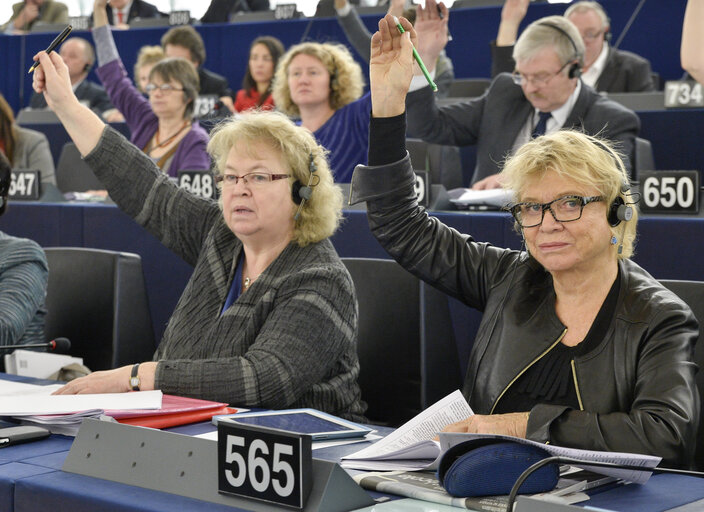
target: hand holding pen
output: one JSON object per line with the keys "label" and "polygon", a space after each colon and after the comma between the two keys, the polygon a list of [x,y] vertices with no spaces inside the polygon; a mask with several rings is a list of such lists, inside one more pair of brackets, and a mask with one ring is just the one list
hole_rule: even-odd
{"label": "hand holding pen", "polygon": [[[54,39],[46,50],[46,53],[49,54],[53,51],[65,40],[72,30],[72,26],[70,24]],[[29,75],[36,69],[39,64],[39,60],[35,60],[35,61],[28,71]]]}

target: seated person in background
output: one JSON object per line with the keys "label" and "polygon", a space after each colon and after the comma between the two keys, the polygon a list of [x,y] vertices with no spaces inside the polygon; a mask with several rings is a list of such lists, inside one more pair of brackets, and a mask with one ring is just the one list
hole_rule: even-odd
{"label": "seated person in background", "polygon": [[68,8],[63,2],[52,0],[24,0],[24,1],[13,4],[12,9],[13,13],[9,21],[4,24],[0,29],[4,32],[10,34],[22,34],[28,32],[35,23],[39,22],[49,24],[68,24]]}
{"label": "seated person in background", "polygon": [[[141,47],[138,53],[136,62],[134,66],[134,82],[137,88],[142,94],[147,95],[146,88],[149,82],[149,78],[151,71],[155,64],[159,62],[165,58],[162,48],[158,45],[153,46],[146,45]],[[125,118],[116,108],[111,112],[103,116],[106,121],[111,122],[124,122]]]}
{"label": "seated person in background", "polygon": [[337,182],[349,182],[355,165],[366,162],[367,157],[370,98],[369,93],[361,97],[364,84],[361,68],[353,58],[347,48],[339,44],[306,42],[294,46],[288,50],[277,67],[273,89],[274,100],[277,109],[290,116],[300,118],[300,125],[312,132],[318,142],[329,151],[330,166]]}
{"label": "seated person in background", "polygon": [[240,112],[254,108],[273,109],[274,101],[271,93],[274,74],[279,60],[285,51],[283,45],[277,38],[270,36],[260,36],[253,41],[250,48],[247,70],[242,83],[242,88],[237,92],[234,104],[234,110]]}
{"label": "seated person in background", "polygon": [[[441,107],[437,106],[431,89],[420,72],[413,80],[407,102],[409,135],[432,143],[458,145],[477,145],[477,161],[472,179],[473,189],[500,188],[499,171],[502,160],[536,135],[554,132],[563,128],[578,128],[589,134],[596,134],[618,143],[618,149],[625,157],[630,176],[631,160],[640,123],[636,114],[615,102],[601,96],[579,79],[584,47],[576,27],[563,16],[550,16],[533,22],[522,33],[513,50],[517,64],[513,75],[503,73],[495,77],[486,93],[479,98]],[[438,53],[447,44],[447,23],[450,11],[440,2],[444,16],[440,19],[434,0],[427,0],[424,19],[417,21],[418,51],[425,63],[436,61]]]}
{"label": "seated person in background", "polygon": [[[44,252],[36,242],[26,239],[12,237],[0,231],[0,347],[8,345],[38,343],[45,343],[44,334],[45,300],[48,275],[48,266]],[[0,216],[6,211],[11,178],[11,165],[0,151]]]}
{"label": "seated person in background", "polygon": [[569,129],[540,137],[522,146],[503,168],[503,182],[515,192],[517,202],[510,209],[525,241],[526,251],[505,249],[478,242],[430,217],[416,202],[414,174],[404,147],[404,97],[414,72],[410,41],[416,42],[411,24],[401,20],[410,36],[398,34],[392,17],[386,16],[374,37],[370,73],[372,104],[369,167],[358,166],[352,180],[352,202],[366,201],[370,227],[383,248],[406,269],[445,293],[484,313],[470,356],[463,391],[475,415],[447,430],[511,435],[545,443],[584,449],[640,453],[661,456],[667,465],[689,466],[700,416],[693,353],[699,326],[689,307],[630,259],[636,235],[637,214],[624,165],[607,142]]}
{"label": "seated person in background", "polygon": [[200,84],[199,95],[215,95],[233,112],[232,92],[225,77],[203,68],[206,57],[205,45],[200,35],[193,27],[185,25],[172,28],[162,36],[161,43],[164,52],[167,57],[181,57],[191,62],[197,71]]}
{"label": "seated person in background", "polygon": [[[363,420],[364,407],[357,382],[359,364],[356,349],[357,315],[353,281],[329,241],[341,219],[342,193],[334,183],[325,158],[325,152],[308,131],[295,126],[282,114],[271,112],[248,112],[219,126],[208,146],[217,168],[222,195],[220,203],[195,197],[167,180],[146,156],[77,102],[70,89],[62,61],[43,52],[37,55],[44,71],[34,76],[34,89],[44,93],[84,157],[120,208],[196,268],[171,318],[152,362],[141,363],[137,368],[140,390],[160,389],[165,393],[202,398],[250,407],[278,408],[311,407],[358,421]],[[133,367],[127,366],[72,381],[60,393],[122,392],[131,390],[130,377]],[[311,188],[301,195],[301,184]]]}
{"label": "seated person in background", "polygon": [[704,20],[704,0],[688,0],[683,24],[681,48],[681,59],[682,67],[690,74],[693,79],[697,80],[700,84],[704,84],[704,31],[702,25],[702,20]]}
{"label": "seated person in background", "polygon": [[[602,6],[595,1],[579,1],[570,5],[563,15],[578,28],[584,44],[582,81],[600,92],[633,92],[654,91],[656,87],[652,75],[649,61],[634,53],[614,48],[609,43],[611,39],[610,21]],[[506,0],[501,15],[501,21],[496,41],[492,46],[492,77],[501,72],[512,72],[515,64],[512,57],[513,46],[516,40],[519,25],[525,16],[530,0]]]}
{"label": "seated person in background", "polygon": [[[371,33],[367,29],[353,5],[347,0],[335,0],[335,7],[338,21],[351,45],[365,61],[369,62]],[[454,79],[454,70],[452,62],[446,55],[443,49],[438,57],[435,67],[435,76],[434,81],[438,88],[435,96],[446,97],[449,92],[450,85]],[[392,0],[389,4],[388,13],[398,17],[404,16],[414,25],[417,13],[415,8],[404,10],[406,0]],[[424,9],[419,5],[417,8],[423,15]]]}
{"label": "seated person in background", "polygon": [[129,29],[129,23],[136,18],[157,18],[162,16],[162,13],[153,5],[143,0],[111,0],[106,8],[108,19],[108,23],[112,26],[118,29]]}
{"label": "seated person in background", "polygon": [[15,125],[12,109],[0,92],[0,154],[4,154],[12,168],[18,169],[39,170],[42,183],[56,184],[54,163],[46,135],[40,132]]}
{"label": "seated person in background", "polygon": [[[101,116],[109,115],[114,109],[106,91],[102,86],[87,79],[88,74],[95,61],[95,53],[91,44],[85,39],[78,37],[73,37],[66,40],[61,46],[59,53],[68,67],[73,88],[76,95],[79,99]],[[34,93],[30,98],[29,107],[33,109],[47,109],[47,104],[42,95]]]}
{"label": "seated person in background", "polygon": [[192,117],[194,102],[197,97],[198,78],[194,68],[187,60],[178,58],[162,60],[152,68],[146,88],[150,99],[146,100],[129,79],[117,52],[105,12],[105,0],[96,0],[94,12],[95,24],[92,31],[98,53],[99,66],[97,73],[106,88],[111,100],[124,116],[131,133],[131,141],[145,152],[169,176],[176,177],[180,169],[210,169],[210,162],[207,152],[208,134]]}
{"label": "seated person in background", "polygon": [[230,21],[231,15],[238,12],[265,11],[269,10],[269,0],[212,0],[206,12],[201,19],[201,23],[226,23]]}

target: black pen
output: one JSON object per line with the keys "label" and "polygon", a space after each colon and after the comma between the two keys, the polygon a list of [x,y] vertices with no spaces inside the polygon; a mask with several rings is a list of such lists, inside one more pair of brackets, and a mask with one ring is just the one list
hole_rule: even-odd
{"label": "black pen", "polygon": [[[47,49],[45,53],[49,54],[57,48],[66,38],[72,30],[72,26],[68,25],[51,43]],[[27,73],[32,73],[39,64],[39,61],[35,61]]]}

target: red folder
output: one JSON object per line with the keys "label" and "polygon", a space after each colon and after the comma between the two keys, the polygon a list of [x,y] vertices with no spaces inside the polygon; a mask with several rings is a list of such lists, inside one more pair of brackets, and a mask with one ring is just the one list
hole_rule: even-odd
{"label": "red folder", "polygon": [[222,403],[164,394],[161,409],[150,409],[106,410],[104,414],[113,417],[120,423],[155,428],[164,428],[209,420],[215,415],[236,413],[237,409],[229,408],[226,403]]}

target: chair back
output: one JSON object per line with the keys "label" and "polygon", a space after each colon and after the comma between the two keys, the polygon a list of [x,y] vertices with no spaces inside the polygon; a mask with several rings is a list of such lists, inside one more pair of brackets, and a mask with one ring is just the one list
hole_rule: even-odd
{"label": "chair back", "polygon": [[61,192],[84,192],[88,190],[94,190],[105,189],[105,187],[95,175],[90,167],[82,158],[78,150],[73,142],[68,142],[63,146],[57,166],[56,173],[57,186]]}
{"label": "chair back", "polygon": [[704,328],[704,282],[699,281],[677,280],[660,280],[660,283],[672,291],[686,303],[688,304],[698,321],[700,328],[700,336],[695,346],[694,360],[699,368],[696,378],[696,383],[699,394],[700,402],[700,421],[696,438],[697,441],[695,453],[695,468],[700,471],[704,471],[704,342],[701,333]]}
{"label": "chair back", "polygon": [[488,88],[491,82],[490,78],[460,78],[452,81],[449,88],[448,97],[458,98],[457,97],[465,98],[480,97]]}
{"label": "chair back", "polygon": [[67,337],[71,342],[71,355],[82,357],[86,366],[92,370],[105,370],[132,363],[151,360],[156,347],[140,256],[135,254],[84,248],[45,248],[49,269],[46,303],[48,312],[45,321],[45,334],[47,341],[59,337]]}
{"label": "chair back", "polygon": [[367,416],[372,423],[397,426],[418,414],[422,410],[458,387],[460,382],[457,352],[450,320],[447,298],[444,294],[424,284],[392,260],[357,258],[342,258],[343,262],[350,273],[354,282],[359,306],[359,324],[357,348],[361,368],[359,379],[363,399],[368,403]]}

